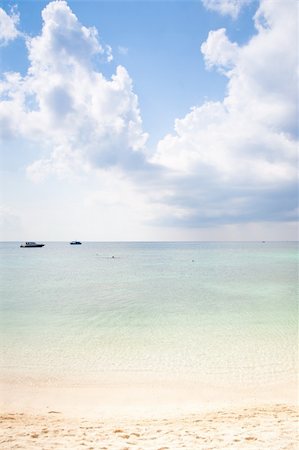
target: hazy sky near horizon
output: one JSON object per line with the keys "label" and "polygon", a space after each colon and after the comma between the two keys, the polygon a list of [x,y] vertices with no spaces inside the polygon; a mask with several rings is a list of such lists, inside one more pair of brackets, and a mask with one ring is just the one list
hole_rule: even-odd
{"label": "hazy sky near horizon", "polygon": [[297,188],[298,112],[298,6],[297,0],[99,1],[0,1],[0,131],[1,171],[0,240],[297,240],[298,192]]}

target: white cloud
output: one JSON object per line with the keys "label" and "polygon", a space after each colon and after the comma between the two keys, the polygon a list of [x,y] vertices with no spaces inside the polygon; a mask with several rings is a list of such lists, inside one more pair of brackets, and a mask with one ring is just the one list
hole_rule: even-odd
{"label": "white cloud", "polygon": [[233,18],[236,19],[239,14],[242,8],[246,5],[252,2],[252,0],[202,0],[203,5],[209,10],[218,12],[219,13],[223,15],[229,15]]}
{"label": "white cloud", "polygon": [[141,223],[146,224],[159,220],[161,216],[165,214],[172,217],[181,218],[186,216],[186,209],[175,205],[167,204],[160,199],[172,196],[169,188],[160,186],[162,190],[148,190],[146,180],[142,183],[136,184],[133,179],[125,175],[115,168],[104,171],[99,169],[96,175],[96,184],[97,188],[92,190],[86,195],[84,204],[87,208],[96,209],[102,208],[105,215],[109,214],[114,216],[118,221],[120,225],[123,217],[129,215],[134,223]]}
{"label": "white cloud", "polygon": [[238,56],[238,44],[230,42],[226,35],[226,30],[223,28],[215,31],[211,31],[208,36],[208,39],[202,44],[201,49],[204,56],[207,68],[211,68],[214,66],[218,66],[222,68],[229,68],[236,64]]}
{"label": "white cloud", "polygon": [[105,53],[104,47],[100,44],[97,30],[93,27],[87,28],[80,24],[77,18],[72,12],[65,1],[56,0],[49,3],[42,12],[43,23],[43,27],[41,35],[28,40],[29,58],[31,62],[31,72],[38,73],[44,70],[55,70],[60,72],[76,66],[76,64],[89,65],[92,56]]}
{"label": "white cloud", "polygon": [[124,67],[118,66],[114,75],[109,80],[97,69],[99,60],[111,60],[111,48],[102,44],[95,29],[83,27],[64,1],[50,3],[43,11],[43,27],[40,35],[27,40],[30,65],[26,76],[15,73],[6,74],[0,84],[0,127],[3,139],[17,137],[34,142],[41,147],[41,156],[28,167],[28,175],[36,182],[53,172],[60,177],[82,172],[96,178],[95,186],[86,197],[86,206],[88,210],[110,211],[110,219],[116,223],[114,230],[118,230],[125,214],[136,224],[143,220],[172,227],[198,227],[273,221],[292,221],[296,217],[297,119],[297,56],[294,41],[297,32],[296,1],[278,2],[262,0],[254,19],[257,32],[246,45],[240,46],[228,39],[225,29],[211,31],[201,49],[208,68],[216,67],[228,78],[227,93],[223,101],[205,103],[192,109],[185,117],[176,120],[174,130],[158,143],[156,151],[149,160],[145,149],[147,137],[143,130],[137,95],[133,92],[132,80]]}
{"label": "white cloud", "polygon": [[172,202],[192,209],[189,219],[189,225],[255,220],[286,220],[295,217],[298,134],[296,108],[297,96],[297,59],[294,41],[297,33],[296,2],[275,2],[263,0],[258,10],[255,19],[258,33],[245,45],[241,47],[229,41],[223,29],[211,32],[202,47],[207,67],[217,66],[228,76],[228,93],[222,102],[209,102],[194,108],[184,118],[176,120],[174,133],[168,135],[160,141],[152,161],[172,171],[176,177],[173,181],[174,196]]}
{"label": "white cloud", "polygon": [[52,172],[62,176],[76,170],[87,171],[93,167],[108,167],[114,165],[119,165],[128,167],[143,164],[143,151],[147,136],[143,131],[137,96],[133,93],[132,82],[125,68],[119,65],[111,79],[106,79],[103,74],[94,68],[101,57],[111,61],[111,47],[102,45],[96,29],[83,27],[64,1],[55,1],[48,4],[42,12],[43,26],[41,35],[27,39],[30,65],[27,75],[23,77],[15,73],[6,73],[0,86],[0,90],[3,100],[0,107],[0,119],[2,134],[7,137],[11,135],[38,142],[47,156],[33,163],[28,169],[29,174],[35,181]]}
{"label": "white cloud", "polygon": [[17,31],[17,26],[19,22],[19,16],[16,11],[12,10],[11,15],[9,15],[3,10],[5,9],[0,8],[0,45],[5,45],[10,41],[15,39],[19,34],[18,29]]}

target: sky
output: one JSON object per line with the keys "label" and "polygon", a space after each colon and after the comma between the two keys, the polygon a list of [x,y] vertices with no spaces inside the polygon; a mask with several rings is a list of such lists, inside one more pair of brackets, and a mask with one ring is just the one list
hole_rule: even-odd
{"label": "sky", "polygon": [[297,240],[298,192],[297,179],[298,157],[298,2],[293,0],[95,1],[0,1],[0,240],[70,241],[76,239],[88,241],[214,241]]}

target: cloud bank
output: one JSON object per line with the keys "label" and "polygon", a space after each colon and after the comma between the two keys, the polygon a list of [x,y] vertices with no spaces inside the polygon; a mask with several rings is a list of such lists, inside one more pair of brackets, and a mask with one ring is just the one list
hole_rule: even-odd
{"label": "cloud bank", "polygon": [[296,108],[298,99],[297,82],[298,72],[295,39],[297,34],[296,1],[276,2],[263,0],[254,17],[257,33],[245,46],[239,46],[228,39],[225,29],[211,31],[201,48],[208,69],[215,68],[228,78],[227,94],[222,102],[209,102],[194,108],[184,118],[176,120],[174,131],[159,142],[153,161],[176,173],[178,182],[174,185],[172,201],[177,204],[189,206],[189,212],[184,220],[185,225],[196,226],[217,223],[233,223],[260,220],[287,221],[296,219],[297,189],[296,182],[298,133]]}
{"label": "cloud bank", "polygon": [[[28,167],[28,175],[36,181],[52,174],[63,177],[73,173],[98,173],[102,188],[90,194],[89,201],[96,207],[97,202],[117,204],[123,201],[128,206],[136,203],[148,221],[160,225],[183,227],[205,227],[213,225],[266,221],[292,221],[296,219],[297,190],[296,179],[298,134],[296,109],[298,97],[297,85],[298,67],[295,39],[297,35],[297,6],[295,1],[277,2],[262,0],[253,19],[257,33],[243,46],[230,41],[225,29],[212,30],[200,48],[208,70],[217,70],[227,78],[227,92],[223,101],[209,102],[193,107],[184,117],[175,120],[174,130],[159,141],[156,149],[150,156],[146,147],[147,135],[143,130],[141,114],[131,78],[124,66],[118,66],[114,75],[108,80],[99,70],[100,65],[113,60],[110,46],[102,44],[96,29],[83,27],[65,1],[52,1],[42,11],[43,23],[41,34],[27,40],[28,56],[30,64],[27,74],[6,73],[0,83],[0,131],[4,140],[17,137],[37,143],[41,148],[41,157]],[[203,0],[207,8],[236,17],[246,1],[219,1]],[[120,190],[125,193],[122,201],[116,191]],[[109,177],[117,177],[112,184]],[[7,30],[5,43],[9,40]]]}

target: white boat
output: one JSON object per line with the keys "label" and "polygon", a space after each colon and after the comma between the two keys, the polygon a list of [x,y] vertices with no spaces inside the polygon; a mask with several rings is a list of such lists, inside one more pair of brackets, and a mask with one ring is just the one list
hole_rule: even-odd
{"label": "white boat", "polygon": [[20,247],[23,248],[35,248],[42,247],[46,244],[38,244],[35,242],[25,242],[25,244],[21,244]]}

